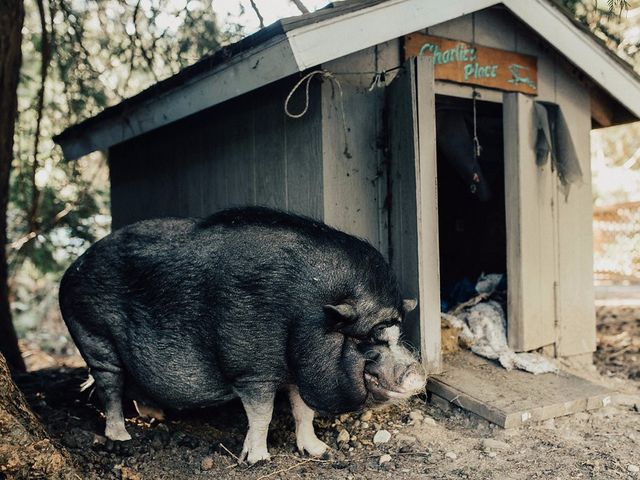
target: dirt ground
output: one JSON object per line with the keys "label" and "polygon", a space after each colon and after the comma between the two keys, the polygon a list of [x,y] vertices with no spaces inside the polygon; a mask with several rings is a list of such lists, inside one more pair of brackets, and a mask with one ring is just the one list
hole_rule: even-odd
{"label": "dirt ground", "polygon": [[[133,438],[128,452],[115,452],[101,434],[105,425],[91,391],[79,392],[87,373],[77,358],[53,358],[31,347],[27,360],[31,367],[47,366],[19,379],[20,386],[54,438],[68,448],[85,479],[284,479],[307,478],[340,479],[432,478],[445,479],[615,479],[640,478],[640,339],[640,308],[602,307],[598,310],[598,350],[595,355],[595,368],[581,372],[620,393],[611,406],[588,413],[581,413],[514,430],[504,430],[461,410],[427,403],[425,398],[417,398],[404,405],[337,418],[319,418],[316,422],[318,435],[334,449],[330,459],[314,460],[296,454],[292,420],[285,398],[278,400],[269,438],[272,462],[253,466],[237,465],[233,454],[239,454],[246,429],[246,421],[240,404],[236,402],[218,408],[186,413],[168,412],[167,420],[160,423],[137,418],[131,406],[127,426]],[[390,433],[389,442],[373,444],[374,435],[383,429]],[[347,429],[349,442],[337,443],[338,434]]]}

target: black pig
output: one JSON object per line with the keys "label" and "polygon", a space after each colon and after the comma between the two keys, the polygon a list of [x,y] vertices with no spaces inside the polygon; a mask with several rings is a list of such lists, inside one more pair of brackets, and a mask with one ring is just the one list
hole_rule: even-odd
{"label": "black pig", "polygon": [[239,396],[248,417],[249,428],[240,458],[252,463],[269,457],[266,441],[276,390],[288,387],[295,423],[298,450],[315,456],[322,455],[328,447],[315,436],[312,423],[315,410],[340,413],[411,396],[424,388],[426,377],[419,363],[399,342],[400,325],[405,314],[416,306],[415,300],[403,300],[386,260],[370,244],[313,220],[265,208],[251,207],[222,211],[205,219],[164,219],[144,221],[119,229],[96,243],[70,266],[60,284],[60,304],[63,317],[91,372],[105,404],[107,438],[120,441],[131,439],[125,428],[121,404],[124,391],[159,406],[182,408],[210,406]]}

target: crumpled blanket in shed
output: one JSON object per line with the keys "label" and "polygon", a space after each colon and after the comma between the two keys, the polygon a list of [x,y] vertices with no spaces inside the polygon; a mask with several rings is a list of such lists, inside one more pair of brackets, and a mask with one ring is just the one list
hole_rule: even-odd
{"label": "crumpled blanket in shed", "polygon": [[557,372],[557,366],[549,359],[537,353],[517,353],[508,347],[507,338],[507,323],[505,314],[501,305],[496,301],[488,299],[501,279],[502,275],[492,275],[493,278],[481,277],[476,288],[480,294],[477,298],[468,302],[464,308],[455,310],[451,313],[441,315],[451,326],[460,330],[460,337],[464,343],[470,345],[471,351],[478,355],[498,361],[505,369],[510,370],[515,368],[527,371],[534,374]]}

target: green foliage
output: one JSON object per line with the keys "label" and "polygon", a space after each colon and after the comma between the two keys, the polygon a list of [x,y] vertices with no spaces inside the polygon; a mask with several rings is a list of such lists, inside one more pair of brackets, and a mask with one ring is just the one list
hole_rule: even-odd
{"label": "green foliage", "polygon": [[640,69],[640,38],[637,33],[640,26],[640,0],[607,0],[607,2],[595,0],[556,0],[559,4],[573,12],[578,20],[584,24],[604,42],[609,48],[638,69]]}
{"label": "green foliage", "polygon": [[52,140],[53,135],[78,122],[170,75],[219,48],[220,44],[237,38],[243,31],[238,28],[220,31],[211,1],[184,0],[43,0],[51,57],[47,75],[38,151],[34,152],[38,114],[37,110],[43,43],[37,0],[25,0],[26,14],[23,45],[23,61],[19,89],[19,116],[16,127],[15,152],[8,210],[10,285],[17,327],[23,333],[34,325],[34,317],[43,314],[43,306],[55,306],[55,295],[51,296],[64,269],[93,242],[107,233],[110,225],[108,171],[104,155],[97,153],[75,162],[66,162]]}

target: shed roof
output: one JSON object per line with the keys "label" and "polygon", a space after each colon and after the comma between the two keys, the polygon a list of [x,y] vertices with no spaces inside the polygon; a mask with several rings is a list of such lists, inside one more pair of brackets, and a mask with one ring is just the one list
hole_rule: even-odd
{"label": "shed roof", "polygon": [[280,20],[232,45],[227,46],[174,75],[76,125],[70,127],[53,139],[62,146],[66,159],[73,159],[97,150],[104,149],[228,100],[293,74],[377,44],[486,8],[501,4],[551,44],[571,62],[583,71],[600,87],[629,111],[633,119],[640,119],[640,78],[626,62],[615,55],[594,35],[568,12],[550,0],[447,0],[348,0],[329,4],[316,12]]}

